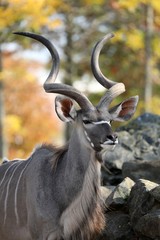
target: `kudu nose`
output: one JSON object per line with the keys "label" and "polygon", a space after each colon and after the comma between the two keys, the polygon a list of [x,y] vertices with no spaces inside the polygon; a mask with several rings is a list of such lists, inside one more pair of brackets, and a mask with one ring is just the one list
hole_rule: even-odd
{"label": "kudu nose", "polygon": [[118,138],[118,137],[116,133],[114,133],[112,134],[107,136],[107,139],[111,140],[114,144],[117,140]]}

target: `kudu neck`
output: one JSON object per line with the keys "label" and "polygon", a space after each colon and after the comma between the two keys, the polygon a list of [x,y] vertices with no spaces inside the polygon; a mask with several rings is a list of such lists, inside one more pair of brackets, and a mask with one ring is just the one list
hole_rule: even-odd
{"label": "kudu neck", "polygon": [[[65,170],[65,182],[67,182],[67,187],[65,191],[65,196],[68,206],[63,213],[60,221],[64,229],[64,236],[66,236],[66,239],[70,239],[69,237],[72,231],[79,231],[79,227],[86,221],[86,229],[92,228],[91,224],[96,223],[99,216],[101,201],[99,189],[100,185],[100,164],[95,158],[95,151],[88,146],[86,147],[85,137],[82,131],[81,126],[76,127],[78,128],[74,128],[70,139],[68,151],[66,153],[67,160],[67,164]],[[95,221],[91,222],[90,221],[91,214],[95,217]],[[93,209],[97,210],[93,214]],[[86,240],[86,237],[82,238]],[[79,239],[75,237],[74,239]]]}
{"label": "kudu neck", "polygon": [[81,123],[77,123],[77,124],[74,128],[72,133],[71,136],[69,143],[68,156],[73,156],[74,160],[75,161],[79,161],[77,162],[81,163],[87,168],[88,165],[91,159],[95,158],[95,152],[88,142],[84,133],[83,126],[82,128]]}

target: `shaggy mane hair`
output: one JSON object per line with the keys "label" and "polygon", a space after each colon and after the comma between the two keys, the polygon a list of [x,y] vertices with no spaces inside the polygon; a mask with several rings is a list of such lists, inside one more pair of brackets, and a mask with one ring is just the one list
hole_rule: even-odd
{"label": "shaggy mane hair", "polygon": [[[57,240],[96,240],[98,235],[102,232],[105,226],[104,207],[105,205],[102,198],[100,188],[100,171],[101,165],[97,160],[96,162],[95,153],[92,153],[88,168],[86,170],[85,176],[83,182],[82,188],[78,195],[73,200],[70,204],[61,215],[60,220],[61,236],[58,237]],[[68,144],[61,148],[57,148],[52,145],[43,144],[39,149],[45,149],[54,154],[51,159],[51,164],[53,171],[56,171],[57,163],[68,150]]]}
{"label": "shaggy mane hair", "polygon": [[68,148],[68,144],[64,145],[66,146],[60,147],[55,147],[54,145],[50,144],[42,144],[42,145],[37,147],[36,149],[36,151],[39,150],[43,149],[41,150],[47,150],[51,153],[53,154],[53,155],[50,161],[52,169],[53,170],[55,171],[56,169],[57,164],[59,160],[60,159],[61,159],[63,155],[67,152]]}

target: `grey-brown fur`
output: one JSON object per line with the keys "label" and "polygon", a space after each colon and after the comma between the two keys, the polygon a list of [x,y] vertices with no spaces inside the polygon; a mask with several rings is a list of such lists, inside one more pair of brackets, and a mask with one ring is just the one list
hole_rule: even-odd
{"label": "grey-brown fur", "polygon": [[[118,141],[118,136],[113,131],[110,124],[112,120],[124,121],[130,119],[135,111],[138,100],[137,96],[129,98],[114,107],[109,108],[111,101],[125,90],[124,83],[116,83],[104,77],[99,68],[98,60],[101,49],[106,41],[114,35],[110,34],[106,35],[94,48],[91,60],[91,67],[94,75],[98,82],[108,89],[106,93],[95,108],[86,96],[73,87],[64,84],[54,83],[59,69],[59,56],[55,48],[50,41],[39,35],[31,33],[16,33],[38,40],[47,47],[51,54],[53,62],[50,74],[44,84],[45,91],[49,93],[58,93],[62,95],[55,98],[55,109],[58,116],[62,121],[71,123],[73,131],[69,141],[67,145],[61,148],[56,148],[51,145],[43,145],[37,148],[27,160],[16,160],[9,162],[3,163],[0,167],[0,239],[5,240],[94,240],[103,230],[105,225],[104,216],[104,208],[100,188],[102,154],[110,149],[114,147]],[[72,99],[79,103],[80,109],[76,110]]]}
{"label": "grey-brown fur", "polygon": [[[102,230],[104,226],[103,203],[99,194],[100,178],[100,164],[95,160],[94,151],[88,152],[88,159],[84,159],[86,164],[88,165],[86,174],[81,174],[78,169],[73,172],[68,169],[65,171],[62,166],[65,165],[68,149],[57,149],[53,147],[45,145],[40,146],[42,147],[37,148],[30,158],[25,161],[17,161],[4,164],[0,167],[0,183],[8,167],[13,165],[7,173],[7,177],[0,187],[1,192],[0,207],[0,223],[1,227],[0,234],[0,239],[24,240],[33,239],[64,239],[68,240],[75,239],[94,239],[94,235]],[[18,218],[16,220],[15,207],[15,191],[19,177],[25,166],[27,166],[21,178],[17,195]],[[7,199],[6,198],[6,186],[14,170],[16,169],[8,190],[9,192]],[[69,179],[71,183],[69,192],[65,191]],[[7,200],[7,213],[4,212],[4,199]],[[84,190],[79,195],[79,187],[77,190],[76,183]],[[5,236],[9,234],[7,229],[12,229],[9,238]],[[84,167],[82,161],[78,164],[80,168]],[[54,183],[56,180],[59,185],[55,188]],[[50,215],[55,217],[50,221]],[[51,237],[47,236],[49,231],[51,233]],[[68,159],[68,165],[72,159]],[[70,197],[75,200],[71,202]],[[18,164],[22,164],[17,169]],[[58,194],[54,193],[58,190]],[[65,196],[61,195],[65,192]],[[53,226],[56,226],[54,231]],[[43,229],[40,227],[43,225]],[[75,159],[75,164],[77,164]],[[6,219],[4,220],[4,215]]]}

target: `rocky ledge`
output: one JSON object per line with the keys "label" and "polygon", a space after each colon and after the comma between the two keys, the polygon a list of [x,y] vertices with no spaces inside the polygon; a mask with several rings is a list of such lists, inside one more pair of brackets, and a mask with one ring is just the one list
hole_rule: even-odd
{"label": "rocky ledge", "polygon": [[106,169],[107,168],[110,170],[111,174],[109,174],[105,171],[103,171],[103,177],[104,185],[116,185],[122,181],[125,177],[129,177],[135,181],[141,178],[147,179],[153,181],[160,183],[160,121],[160,116],[146,113],[129,123],[129,124],[118,129],[119,143],[113,151],[107,152],[104,157]]}
{"label": "rocky ledge", "polygon": [[[118,145],[113,152],[109,152],[105,157],[105,167],[103,171],[103,182],[102,193],[105,200],[106,208],[106,228],[99,240],[156,240],[160,240],[160,116],[149,114],[144,114],[118,130],[119,138],[120,140]],[[106,171],[105,168],[108,168],[110,172]]]}
{"label": "rocky ledge", "polygon": [[100,240],[159,240],[160,238],[160,185],[153,182],[147,180],[141,179],[135,182],[127,177],[119,184],[109,194],[110,188],[106,187],[102,187],[102,193],[105,198],[106,210],[106,228],[103,234],[99,239]]}

